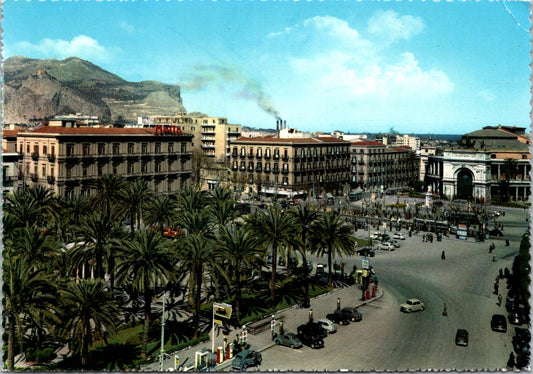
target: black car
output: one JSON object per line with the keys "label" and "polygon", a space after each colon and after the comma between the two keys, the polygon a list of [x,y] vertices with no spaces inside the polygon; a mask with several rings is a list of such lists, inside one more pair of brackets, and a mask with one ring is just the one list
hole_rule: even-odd
{"label": "black car", "polygon": [[302,343],[312,348],[316,349],[324,347],[323,334],[327,335],[327,332],[318,324],[311,322],[306,323],[308,324],[301,325],[297,328],[297,332],[298,336]]}
{"label": "black car", "polygon": [[491,323],[491,327],[493,331],[504,332],[508,331],[507,330],[507,325],[506,321],[505,316],[504,316],[500,314],[495,314],[492,316]]}
{"label": "black car", "polygon": [[467,330],[463,329],[458,329],[456,333],[455,342],[456,345],[467,346],[468,344],[468,334]]}
{"label": "black car", "polygon": [[358,322],[362,320],[362,316],[360,312],[355,308],[350,307],[346,307],[341,310],[342,314],[346,316],[350,321],[354,322]]}
{"label": "black car", "polygon": [[350,319],[340,310],[335,310],[333,313],[327,314],[326,318],[334,322],[335,323],[342,325],[346,325],[350,324]]}
{"label": "black car", "polygon": [[362,256],[369,257],[373,257],[375,256],[375,252],[373,248],[371,247],[363,247],[357,250],[356,249],[356,253]]}

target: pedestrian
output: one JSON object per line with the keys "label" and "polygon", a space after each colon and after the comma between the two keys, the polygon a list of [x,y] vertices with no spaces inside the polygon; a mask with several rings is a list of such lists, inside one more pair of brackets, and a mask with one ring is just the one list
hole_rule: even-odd
{"label": "pedestrian", "polygon": [[502,295],[500,294],[498,294],[498,306],[501,306],[502,300]]}

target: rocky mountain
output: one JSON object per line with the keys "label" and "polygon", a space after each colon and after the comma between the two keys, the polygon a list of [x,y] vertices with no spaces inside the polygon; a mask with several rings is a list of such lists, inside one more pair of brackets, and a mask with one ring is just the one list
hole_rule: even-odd
{"label": "rocky mountain", "polygon": [[138,116],[159,115],[173,115],[186,112],[181,99],[179,86],[152,81],[129,82],[87,61],[72,56],[64,60],[50,59],[45,60],[31,59],[19,56],[14,56],[4,60],[4,123],[33,123],[56,115],[78,113],[98,116],[102,122],[136,121]]}

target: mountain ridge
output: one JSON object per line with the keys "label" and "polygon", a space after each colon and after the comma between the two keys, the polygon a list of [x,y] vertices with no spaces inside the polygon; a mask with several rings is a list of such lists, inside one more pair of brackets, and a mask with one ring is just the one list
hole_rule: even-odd
{"label": "mountain ridge", "polygon": [[181,91],[178,85],[167,84],[152,80],[137,82],[130,82],[90,62],[77,57],[70,57],[62,60],[54,59],[34,59],[22,56],[12,56],[4,61],[4,123],[35,123],[56,115],[76,113],[98,116],[102,122],[136,121],[138,116],[161,115],[173,115],[186,112],[181,97]]}

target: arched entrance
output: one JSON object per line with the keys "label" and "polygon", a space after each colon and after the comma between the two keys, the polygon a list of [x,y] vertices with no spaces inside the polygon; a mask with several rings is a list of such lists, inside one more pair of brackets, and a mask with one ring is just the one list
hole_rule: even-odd
{"label": "arched entrance", "polygon": [[471,200],[473,196],[473,176],[471,172],[467,169],[463,169],[458,172],[457,177],[457,198],[460,199]]}

